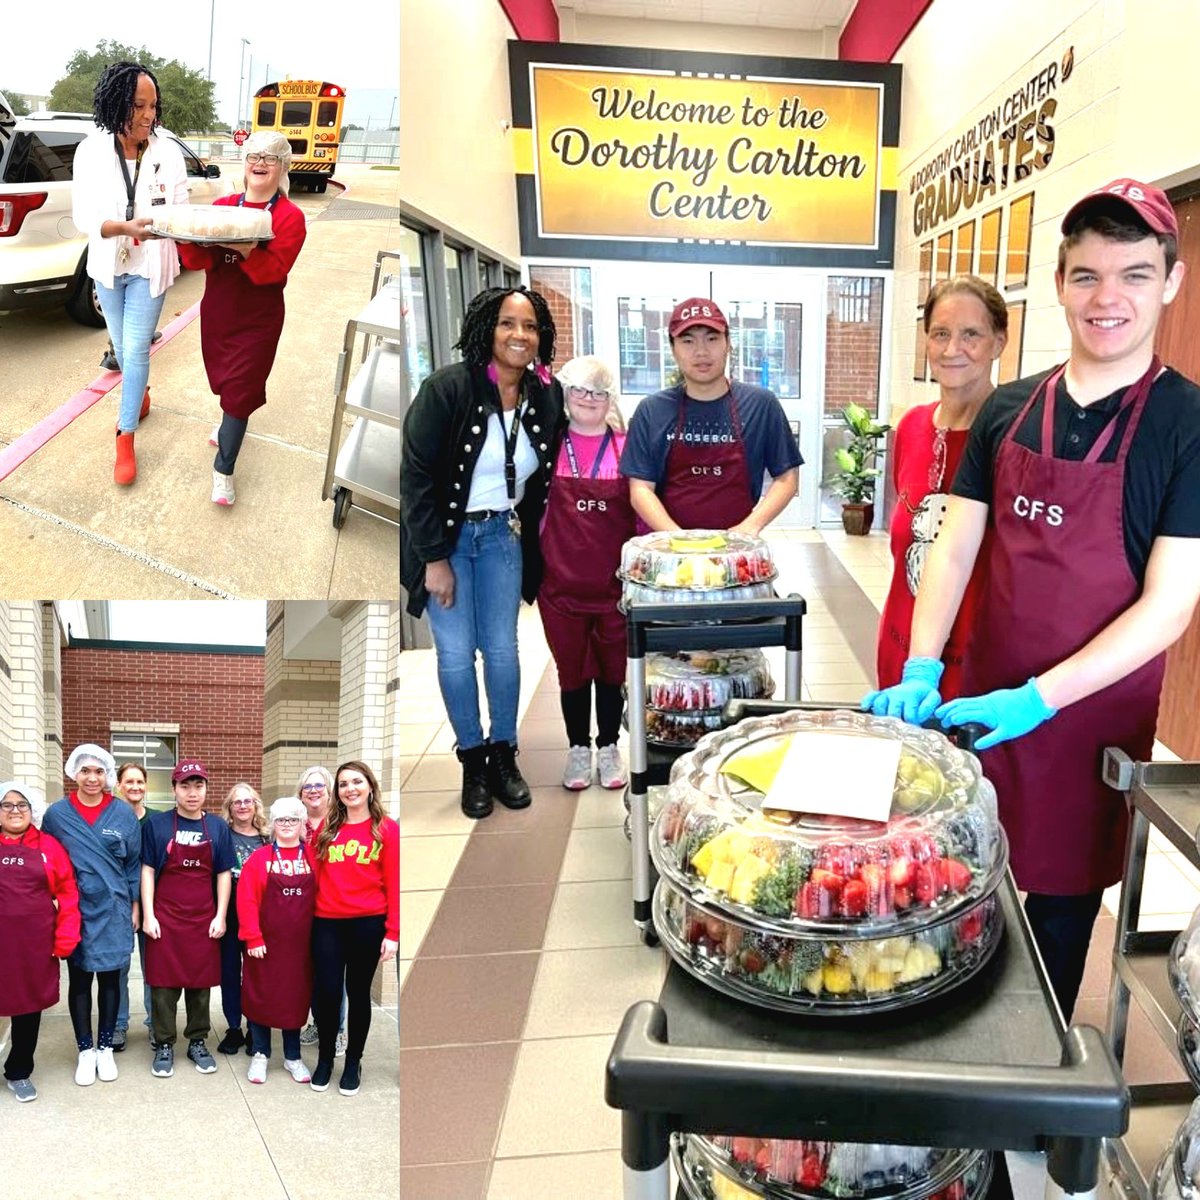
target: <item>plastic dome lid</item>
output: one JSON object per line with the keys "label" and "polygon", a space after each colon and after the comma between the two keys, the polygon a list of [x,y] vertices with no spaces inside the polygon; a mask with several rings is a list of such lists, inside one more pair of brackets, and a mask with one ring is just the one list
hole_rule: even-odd
{"label": "plastic dome lid", "polygon": [[656,589],[715,591],[771,582],[777,574],[766,542],[761,538],[734,532],[710,530],[653,531],[631,539],[623,545],[619,575],[623,580]]}
{"label": "plastic dome lid", "polygon": [[1184,1010],[1194,1024],[1200,1023],[1200,907],[1194,913],[1186,928],[1175,938],[1168,955],[1168,973],[1174,991]]}
{"label": "plastic dome lid", "polygon": [[1154,1200],[1198,1200],[1200,1196],[1200,1097],[1192,1105],[1184,1121],[1179,1128],[1171,1145],[1158,1164],[1151,1184],[1150,1193]]}
{"label": "plastic dome lid", "polygon": [[[651,834],[651,852],[660,875],[707,906],[782,932],[812,931],[864,937],[877,927],[889,934],[914,928],[966,908],[994,890],[1007,864],[1007,844],[998,821],[995,793],[973,756],[957,748],[941,733],[860,712],[796,710],[749,720],[708,736],[674,764],[668,798]],[[797,738],[830,731],[845,734],[846,771],[852,771],[864,738],[884,738],[902,742],[890,816],[886,822],[763,808],[767,780]]]}
{"label": "plastic dome lid", "polygon": [[721,710],[731,698],[760,698],[773,693],[774,684],[765,655],[759,649],[735,649],[731,650],[682,650],[671,654],[650,652],[645,659],[646,691],[645,702],[647,707],[661,712],[686,713]]}

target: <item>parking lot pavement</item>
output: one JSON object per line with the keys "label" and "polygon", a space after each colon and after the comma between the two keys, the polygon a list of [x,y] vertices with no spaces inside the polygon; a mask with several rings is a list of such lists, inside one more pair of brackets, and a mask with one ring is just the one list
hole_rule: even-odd
{"label": "parking lot pavement", "polygon": [[[353,508],[341,530],[333,529],[333,503],[320,499],[334,403],[334,374],[347,322],[368,301],[376,252],[399,244],[399,215],[374,215],[369,219],[315,219],[339,199],[332,190],[321,196],[299,193],[294,197],[309,218],[307,241],[286,288],[287,318],[267,392],[268,404],[252,416],[236,472],[237,502],[229,509],[210,503],[212,451],[207,440],[221,413],[203,372],[198,318],[155,351],[151,361],[152,414],[137,432],[138,480],[128,489],[111,482],[119,385],[0,481],[0,594],[26,594],[34,580],[43,592],[48,578],[63,581],[47,594],[66,596],[88,591],[114,598],[235,596],[313,599],[395,595],[399,569],[397,527]],[[77,325],[60,310],[0,316],[0,359],[7,369],[0,418],[0,452],[96,379],[107,334]],[[395,209],[399,192],[399,173],[344,167],[347,199]],[[200,300],[202,276],[186,272],[169,292],[160,328]],[[100,591],[79,582],[81,578],[101,579]]]}

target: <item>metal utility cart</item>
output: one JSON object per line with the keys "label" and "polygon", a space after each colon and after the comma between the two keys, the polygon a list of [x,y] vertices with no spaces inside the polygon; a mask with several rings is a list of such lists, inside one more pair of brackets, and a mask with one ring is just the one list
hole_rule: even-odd
{"label": "metal utility cart", "polygon": [[649,788],[667,783],[672,763],[689,747],[665,748],[647,746],[645,713],[646,653],[685,650],[759,648],[781,646],[785,648],[785,699],[799,701],[801,685],[801,622],[807,607],[803,598],[796,594],[716,605],[700,603],[659,604],[631,600],[627,610],[627,703],[630,746],[628,791],[632,861],[634,920],[646,945],[658,944],[652,921],[651,902],[656,876],[649,855]]}
{"label": "metal utility cart", "polygon": [[[343,348],[339,356],[336,373],[336,395],[321,499],[334,500],[333,525],[340,530],[353,506],[389,520],[399,521],[399,481],[402,380],[404,376],[404,339],[399,278],[380,275],[385,259],[399,257],[399,251],[382,251],[377,257],[371,300],[358,316],[347,322]],[[353,370],[355,345],[360,336],[363,340],[361,366]],[[343,418],[348,412],[357,418],[342,442]]]}
{"label": "metal utility cart", "polygon": [[[1113,968],[1107,1012],[1107,1037],[1117,1063],[1123,1062],[1131,997],[1138,1003],[1156,1034],[1178,1054],[1176,1032],[1182,1009],[1168,978],[1167,955],[1179,930],[1140,930],[1141,902],[1150,828],[1157,828],[1194,868],[1200,869],[1196,837],[1200,821],[1200,762],[1135,762],[1119,750],[1108,749],[1104,762],[1104,779],[1127,796],[1132,813],[1113,952]],[[1111,1163],[1121,1182],[1141,1200],[1150,1196],[1154,1168],[1187,1115],[1197,1093],[1190,1082],[1137,1085],[1131,1088],[1132,1106],[1128,1133],[1110,1144]]]}

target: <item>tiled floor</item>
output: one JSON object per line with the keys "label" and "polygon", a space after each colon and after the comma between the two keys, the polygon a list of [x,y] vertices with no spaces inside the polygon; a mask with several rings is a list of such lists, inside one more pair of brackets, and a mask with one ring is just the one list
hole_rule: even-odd
{"label": "tiled floor", "polygon": [[[401,659],[401,718],[409,775],[402,779],[401,1026],[401,1194],[432,1200],[559,1200],[566,1196],[620,1200],[620,1119],[603,1101],[603,1065],[624,1012],[637,1000],[656,997],[665,971],[665,956],[641,946],[631,920],[630,849],[623,835],[621,793],[564,791],[557,782],[565,746],[555,676],[535,609],[521,610],[521,767],[535,789],[532,808],[471,823],[458,810],[459,769],[438,692],[433,651],[408,652]],[[873,683],[877,615],[889,585],[891,565],[886,536],[798,533],[771,536],[781,591],[804,594],[802,699],[853,704]],[[1200,900],[1199,882],[1182,857],[1153,836],[1143,904],[1143,927],[1181,928]],[[1115,889],[1097,929],[1076,1017],[1103,1027],[1116,901]],[[1125,1067],[1131,1082],[1182,1077],[1134,1008]],[[783,651],[767,651],[782,696]]]}

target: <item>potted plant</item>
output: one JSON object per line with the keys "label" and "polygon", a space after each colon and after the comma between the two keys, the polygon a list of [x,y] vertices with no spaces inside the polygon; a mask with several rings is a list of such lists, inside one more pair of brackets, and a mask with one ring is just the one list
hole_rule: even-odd
{"label": "potted plant", "polygon": [[875,482],[882,472],[874,466],[880,442],[890,429],[890,425],[875,423],[864,408],[852,403],[842,410],[843,419],[850,433],[848,446],[835,449],[834,454],[839,470],[830,481],[830,489],[845,499],[842,514],[843,526],[848,535],[866,535],[873,524]]}

